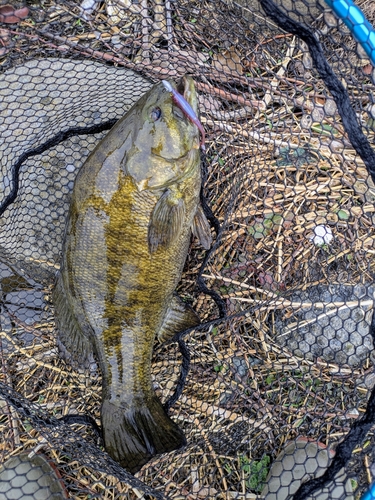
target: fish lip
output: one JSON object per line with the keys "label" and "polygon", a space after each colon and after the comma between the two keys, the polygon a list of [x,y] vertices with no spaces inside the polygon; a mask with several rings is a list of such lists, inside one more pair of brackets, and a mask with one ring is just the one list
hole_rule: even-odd
{"label": "fish lip", "polygon": [[152,153],[152,156],[156,157],[168,163],[173,163],[179,160],[182,160],[187,158],[191,153],[191,151],[199,148],[192,148],[184,155],[182,156],[170,158],[166,158],[156,153]]}
{"label": "fish lip", "polygon": [[[183,171],[179,172],[177,167],[177,172],[173,167],[170,167],[174,170],[175,174],[170,180],[166,182],[164,181],[160,184],[151,185],[147,184],[147,188],[151,191],[157,191],[161,189],[164,189],[180,181],[187,176],[190,176],[192,171],[195,167],[192,161],[191,164],[188,168]],[[154,155],[161,159],[165,162],[172,165],[175,164],[178,160],[189,161],[188,156],[195,150],[191,149],[193,150],[188,151],[185,155],[175,159],[166,159],[161,156],[156,154]],[[199,150],[199,148],[196,149]]]}

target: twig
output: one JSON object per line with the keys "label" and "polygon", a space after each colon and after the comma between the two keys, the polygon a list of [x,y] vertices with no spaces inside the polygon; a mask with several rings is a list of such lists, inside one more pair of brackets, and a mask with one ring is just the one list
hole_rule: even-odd
{"label": "twig", "polygon": [[33,363],[39,366],[47,368],[53,371],[55,371],[59,373],[63,373],[65,372],[61,369],[48,363],[43,362],[38,360],[28,352],[28,350],[17,345],[16,344],[10,335],[9,335],[4,331],[0,331],[0,338],[3,337],[13,346],[16,351],[23,355],[27,358],[32,360]]}
{"label": "twig", "polygon": [[266,109],[273,98],[272,92],[279,84],[280,77],[284,76],[287,70],[287,67],[292,57],[296,44],[296,37],[294,36],[292,40],[288,46],[287,52],[285,57],[281,64],[280,68],[271,82],[271,90],[267,91],[264,97],[264,105]]}
{"label": "twig", "polygon": [[196,82],[196,88],[201,91],[204,91],[210,94],[213,94],[220,98],[253,108],[258,108],[263,111],[266,109],[263,102],[256,100],[250,100],[243,97],[239,95],[208,85],[204,83]]}
{"label": "twig", "polygon": [[171,5],[170,0],[165,0],[165,11],[166,23],[167,35],[168,47],[168,51],[172,51],[173,49],[173,27],[171,13]]}

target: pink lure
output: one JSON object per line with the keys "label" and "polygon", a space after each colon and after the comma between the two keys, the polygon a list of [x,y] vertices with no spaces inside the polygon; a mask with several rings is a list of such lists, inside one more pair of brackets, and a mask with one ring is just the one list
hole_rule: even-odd
{"label": "pink lure", "polygon": [[181,94],[174,89],[170,83],[166,80],[162,80],[163,85],[167,91],[172,93],[172,98],[176,105],[180,108],[190,121],[196,125],[201,133],[201,140],[200,145],[203,151],[205,151],[205,132],[203,127],[191,106],[189,104]]}

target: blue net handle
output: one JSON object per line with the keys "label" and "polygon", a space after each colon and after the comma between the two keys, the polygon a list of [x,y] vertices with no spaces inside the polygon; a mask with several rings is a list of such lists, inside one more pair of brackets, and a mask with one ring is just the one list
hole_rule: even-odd
{"label": "blue net handle", "polygon": [[369,490],[361,497],[361,500],[375,500],[375,483],[373,483]]}
{"label": "blue net handle", "polygon": [[375,66],[375,30],[369,22],[360,8],[351,0],[325,0],[328,5],[350,30],[357,41],[361,44],[367,55],[368,55],[373,66]]}

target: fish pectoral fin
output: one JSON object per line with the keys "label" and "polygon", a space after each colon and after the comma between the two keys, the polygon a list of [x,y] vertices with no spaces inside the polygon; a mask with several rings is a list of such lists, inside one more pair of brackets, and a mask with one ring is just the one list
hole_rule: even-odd
{"label": "fish pectoral fin", "polygon": [[199,204],[195,215],[193,220],[192,229],[193,234],[200,242],[204,249],[208,250],[212,244],[212,238],[211,234],[210,225],[205,215],[201,204]]}
{"label": "fish pectoral fin", "polygon": [[158,339],[161,343],[173,337],[177,333],[189,328],[196,326],[201,323],[199,317],[192,307],[186,303],[175,293],[165,316],[162,326],[158,334]]}
{"label": "fish pectoral fin", "polygon": [[148,231],[148,244],[150,253],[154,252],[161,246],[167,247],[179,236],[184,218],[185,212],[185,204],[183,198],[173,191],[169,189],[167,189],[156,204],[151,215]]}

